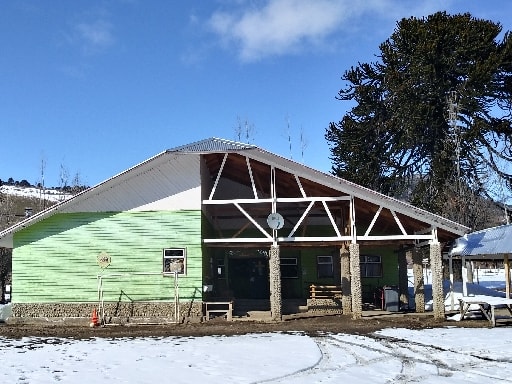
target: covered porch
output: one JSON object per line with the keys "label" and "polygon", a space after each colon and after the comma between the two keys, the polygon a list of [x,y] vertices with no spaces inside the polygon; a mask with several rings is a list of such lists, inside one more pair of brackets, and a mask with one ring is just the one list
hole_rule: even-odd
{"label": "covered porch", "polygon": [[[319,266],[319,257],[325,256],[332,264],[332,275],[328,285],[339,286],[342,294],[337,298],[341,312],[359,319],[363,314],[363,286],[361,274],[361,260],[366,248],[392,249],[393,256],[383,256],[384,261],[390,258],[397,264],[394,273],[395,284],[400,290],[400,307],[405,308],[408,302],[407,283],[407,259],[413,262],[416,307],[418,312],[424,312],[424,304],[422,263],[425,256],[429,259],[433,270],[434,314],[437,318],[444,318],[444,300],[442,286],[442,251],[453,240],[467,231],[465,227],[402,202],[332,176],[314,170],[254,147],[202,155],[202,179],[210,182],[203,185],[204,243],[208,261],[204,267],[206,284],[212,286],[211,294],[205,296],[205,301],[231,297],[235,299],[268,299],[271,319],[281,320],[285,311],[285,301],[290,299],[291,287],[287,275],[295,266],[300,295],[295,298],[304,300],[310,298],[309,285],[325,285]],[[294,264],[288,254],[296,252],[299,263]],[[226,255],[219,265],[219,254]],[[224,282],[220,277],[225,273]]]}

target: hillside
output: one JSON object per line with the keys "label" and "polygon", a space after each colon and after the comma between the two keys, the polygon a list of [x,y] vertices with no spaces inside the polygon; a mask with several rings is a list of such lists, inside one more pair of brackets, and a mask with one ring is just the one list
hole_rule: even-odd
{"label": "hillside", "polygon": [[43,190],[35,187],[24,187],[17,185],[2,185],[0,188],[0,231],[22,220],[29,214],[34,214],[43,210],[59,202],[70,198],[72,194],[63,192],[58,189],[52,188]]}

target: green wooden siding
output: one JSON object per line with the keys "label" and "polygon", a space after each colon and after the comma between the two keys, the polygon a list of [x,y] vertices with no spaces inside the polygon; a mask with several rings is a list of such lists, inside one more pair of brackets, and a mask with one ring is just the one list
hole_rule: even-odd
{"label": "green wooden siding", "polygon": [[[302,290],[305,298],[310,297],[310,288],[311,284],[320,285],[339,285],[339,264],[335,248],[329,247],[324,248],[303,248],[301,251],[302,277],[303,286]],[[317,256],[332,256],[333,258],[334,277],[330,278],[319,278],[317,268]]]}
{"label": "green wooden siding", "polygon": [[[154,212],[82,213],[56,214],[15,234],[13,256],[13,303],[52,302],[89,302],[98,300],[97,275],[143,273],[155,273],[155,275],[137,275],[103,278],[104,301],[165,301],[174,299],[174,277],[162,276],[162,249],[167,248],[185,248],[187,253],[186,275],[178,278],[180,298],[184,300],[201,300],[202,272],[201,225],[201,211],[181,211],[173,212],[160,211]],[[97,257],[102,251],[111,256],[111,265],[103,270],[98,266]]]}
{"label": "green wooden siding", "polygon": [[[310,248],[301,250],[302,280],[304,297],[309,297],[309,288],[311,284],[328,285],[340,285],[340,279],[339,250],[330,247],[324,248]],[[371,278],[362,278],[361,282],[365,298],[372,296],[375,290],[386,285],[398,285],[398,258],[396,253],[392,247],[375,247],[361,246],[360,251],[360,255],[374,255],[381,256],[382,264],[382,276]],[[319,278],[317,274],[317,256],[333,256],[334,276],[330,278]]]}
{"label": "green wooden siding", "polygon": [[380,277],[362,278],[362,284],[372,288],[372,289],[381,288],[386,285],[398,285],[398,257],[396,252],[390,247],[360,247],[360,255],[370,255],[381,256],[382,264],[382,276]]}

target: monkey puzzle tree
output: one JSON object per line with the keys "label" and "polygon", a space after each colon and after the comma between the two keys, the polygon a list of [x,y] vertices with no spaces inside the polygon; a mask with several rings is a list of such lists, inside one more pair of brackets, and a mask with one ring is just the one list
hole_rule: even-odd
{"label": "monkey puzzle tree", "polygon": [[[424,18],[409,18],[399,21],[392,36],[381,44],[377,63],[361,63],[345,72],[342,77],[347,86],[338,92],[337,99],[355,101],[356,105],[337,123],[330,123],[325,135],[330,147],[333,173],[339,176],[384,193],[396,196],[406,195],[413,204],[440,214],[446,213],[447,201],[459,200],[469,190],[473,195],[486,196],[486,181],[490,172],[506,182],[510,191],[512,184],[512,129],[511,120],[512,94],[512,40],[508,32],[503,35],[500,23],[473,18],[470,14],[451,15],[439,12]],[[462,215],[453,215],[448,212],[448,216],[469,225],[471,220]],[[452,211],[460,213],[460,207]]]}

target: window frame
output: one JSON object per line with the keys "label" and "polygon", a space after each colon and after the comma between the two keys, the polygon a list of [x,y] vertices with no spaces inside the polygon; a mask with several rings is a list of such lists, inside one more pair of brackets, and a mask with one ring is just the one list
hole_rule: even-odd
{"label": "window frame", "polygon": [[[171,271],[168,266],[172,264],[171,260],[175,260],[178,264],[181,258],[181,270],[175,274],[185,276],[187,269],[187,255],[186,248],[177,247],[175,248],[164,248],[162,251],[162,271],[165,276],[174,276],[175,272]],[[178,251],[182,254],[176,255],[166,255],[166,251],[170,252],[174,252]]]}
{"label": "window frame", "polygon": [[[383,271],[382,256],[378,255],[370,254],[364,254],[360,256],[360,270],[362,278],[379,278],[383,277]],[[368,274],[369,270],[366,266],[375,266],[378,265],[378,274]],[[378,261],[371,261],[371,258],[378,258]]]}
{"label": "window frame", "polygon": [[[298,257],[282,257],[284,258],[280,258],[280,268],[281,278],[284,279],[298,279],[299,277],[299,272],[298,265],[299,265],[298,261]],[[291,267],[287,269],[291,269],[295,266],[295,273],[293,274],[283,274],[283,267]],[[283,263],[284,260],[290,261],[292,260],[295,262],[291,263]]]}
{"label": "window frame", "polygon": [[[319,279],[328,278],[334,278],[334,263],[333,256],[331,255],[317,255],[316,263],[317,269],[317,276]],[[324,269],[320,267],[322,266],[326,266],[330,265],[330,271],[327,273],[320,272]],[[322,258],[327,258],[330,260],[328,261],[321,261]]]}

